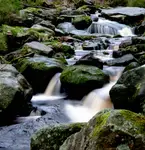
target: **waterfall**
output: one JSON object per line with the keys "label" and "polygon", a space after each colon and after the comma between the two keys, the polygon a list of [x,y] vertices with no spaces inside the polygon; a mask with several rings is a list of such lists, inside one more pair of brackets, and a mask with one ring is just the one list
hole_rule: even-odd
{"label": "waterfall", "polygon": [[99,89],[96,89],[91,92],[81,100],[82,104],[78,105],[74,105],[70,104],[69,103],[65,105],[65,110],[67,115],[73,123],[74,122],[86,122],[90,120],[95,114],[102,110],[106,108],[110,108],[113,109],[114,107],[111,101],[109,94],[109,92],[112,87],[117,81],[121,74],[123,70],[123,68],[118,68],[120,67],[116,68],[105,68],[109,70],[106,71],[110,71],[110,73],[108,72],[110,75],[110,83],[107,84],[103,87]]}
{"label": "waterfall", "polygon": [[59,78],[60,77],[60,73],[56,73],[58,74],[55,74],[49,83],[44,93],[45,95],[50,96],[54,95],[57,96],[55,95],[60,95],[60,91],[61,85]]}
{"label": "waterfall", "polygon": [[44,93],[40,94],[34,95],[31,100],[32,103],[37,105],[40,104],[38,105],[42,104],[41,105],[47,104],[49,101],[53,100],[57,100],[62,99],[65,97],[64,95],[60,93],[61,85],[59,77],[60,77],[60,73],[58,73],[54,75],[50,81]]}
{"label": "waterfall", "polygon": [[104,34],[114,35],[118,35],[118,34],[122,36],[134,36],[133,32],[132,34],[132,30],[129,26],[122,24],[118,23],[114,21],[110,21],[105,19],[99,18],[98,22],[93,22],[90,26],[87,31],[92,34],[94,33],[95,35],[95,33]]}

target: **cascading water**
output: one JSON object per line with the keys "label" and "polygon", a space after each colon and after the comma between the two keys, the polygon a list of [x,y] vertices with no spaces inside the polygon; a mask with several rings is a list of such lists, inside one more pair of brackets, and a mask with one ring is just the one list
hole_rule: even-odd
{"label": "cascading water", "polygon": [[45,94],[42,94],[34,95],[32,99],[31,100],[32,103],[37,105],[38,104],[42,104],[40,105],[47,103],[52,100],[56,100],[64,98],[65,96],[60,93],[61,87],[60,78],[59,80],[60,74],[61,73],[58,73],[54,75],[50,81],[44,93]]}
{"label": "cascading water", "polygon": [[[104,88],[94,90],[91,92],[81,100],[82,104],[80,105],[74,106],[71,104],[66,104],[65,106],[65,110],[68,116],[71,120],[73,122],[86,122],[90,120],[96,113],[106,108],[113,108],[113,105],[110,98],[109,93],[109,92],[112,87],[116,82],[120,76],[123,70],[123,68],[117,67],[116,70],[112,70],[112,68],[106,68],[109,69],[111,75],[110,76],[110,83],[109,83],[103,87]],[[112,75],[112,74],[116,74],[117,75]]]}
{"label": "cascading water", "polygon": [[107,34],[114,35],[129,36],[134,36],[134,35],[131,28],[129,26],[115,22],[116,21],[110,21],[105,19],[99,18],[97,22],[93,22],[90,26],[87,31],[89,32],[87,33],[96,34],[94,33]]}

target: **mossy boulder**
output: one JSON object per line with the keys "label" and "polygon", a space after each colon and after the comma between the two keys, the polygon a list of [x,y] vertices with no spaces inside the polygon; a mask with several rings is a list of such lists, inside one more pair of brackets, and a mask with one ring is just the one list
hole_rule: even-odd
{"label": "mossy boulder", "polygon": [[134,69],[140,66],[141,65],[137,62],[132,62],[128,65],[127,65],[123,71],[124,72],[128,71],[132,69]]}
{"label": "mossy boulder", "polygon": [[59,148],[68,137],[73,134],[80,131],[85,124],[77,123],[75,124],[65,125],[55,126],[44,128],[40,130],[35,134],[32,136],[31,141],[31,150],[59,150]]}
{"label": "mossy boulder", "polygon": [[145,117],[127,110],[103,110],[94,116],[85,127],[75,134],[74,134],[67,138],[67,139],[60,148],[59,150],[103,150],[107,149],[114,150],[112,149],[121,150],[131,150],[135,149],[137,150],[141,150],[145,149],[145,121]]}
{"label": "mossy boulder", "polygon": [[27,80],[31,85],[34,91],[34,93],[40,93],[44,92],[48,84],[51,79],[57,72],[61,72],[62,71],[64,66],[65,66],[63,62],[59,60],[53,58],[49,58],[42,56],[37,55],[35,56],[34,54],[34,57],[19,58],[14,64],[15,66],[18,70],[20,72],[24,75]]}
{"label": "mossy boulder", "polygon": [[8,49],[7,40],[6,34],[5,36],[3,33],[0,33],[0,55],[8,53]]}
{"label": "mossy boulder", "polygon": [[100,88],[109,81],[109,76],[104,73],[103,72],[103,71],[98,68],[93,66],[81,65],[78,65],[74,66],[70,66],[65,69],[62,73],[60,77],[60,78],[62,85],[62,86],[68,95],[69,97],[74,98],[81,98],[86,94],[92,90],[98,88]]}
{"label": "mossy boulder", "polygon": [[92,21],[90,16],[86,16],[82,15],[84,16],[78,16],[73,19],[72,24],[78,29],[85,29],[89,27],[91,25]]}
{"label": "mossy boulder", "polygon": [[47,31],[43,29],[42,31],[42,29],[32,28],[16,27],[9,26],[7,25],[3,25],[2,28],[3,34],[6,36],[7,42],[8,47],[9,51],[15,50],[19,48],[24,44],[27,42],[36,41],[47,41],[50,37],[54,35],[54,32],[53,32],[49,30],[47,30]]}
{"label": "mossy boulder", "polygon": [[145,101],[145,85],[145,65],[138,67],[134,69],[132,69],[128,71],[124,72],[117,82],[112,88],[110,91],[110,96],[115,108],[118,109],[126,109],[131,110],[135,112],[139,112],[144,113],[144,109],[142,107]]}
{"label": "mossy boulder", "polygon": [[124,54],[130,54],[128,53],[132,54],[135,54],[139,53],[143,51],[145,51],[145,44],[136,44],[134,45],[128,46],[124,48],[120,48],[119,51],[120,51]]}
{"label": "mossy boulder", "polygon": [[16,115],[21,115],[19,114],[28,115],[30,112],[28,110],[31,98],[32,98],[32,89],[28,82],[26,80],[12,65],[6,64],[0,64],[0,103],[0,120],[1,120],[0,124],[6,122],[4,123],[8,123],[13,117],[16,117]]}
{"label": "mossy boulder", "polygon": [[77,9],[78,11],[82,11],[88,14],[88,13],[93,14],[96,12],[96,7],[92,5],[84,5],[82,6]]}
{"label": "mossy boulder", "polygon": [[63,53],[64,54],[66,58],[68,58],[72,57],[75,53],[74,48],[73,48],[70,46],[66,44],[64,44],[60,42],[57,40],[53,40],[49,42],[46,42],[46,45],[51,46],[52,46],[52,50],[53,49],[55,54],[58,53]]}

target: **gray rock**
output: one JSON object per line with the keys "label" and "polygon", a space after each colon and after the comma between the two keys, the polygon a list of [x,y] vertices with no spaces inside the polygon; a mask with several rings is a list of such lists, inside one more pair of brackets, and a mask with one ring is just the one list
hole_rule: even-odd
{"label": "gray rock", "polygon": [[130,111],[124,110],[103,110],[95,115],[84,128],[80,130],[80,132],[74,134],[67,138],[67,139],[60,148],[59,150],[103,150],[107,149],[126,150],[132,149],[141,150],[145,149],[145,140],[144,142],[145,136],[144,132],[145,130],[145,117],[142,115],[137,114]]}
{"label": "gray rock", "polygon": [[137,62],[136,58],[131,54],[128,54],[124,55],[121,57],[106,61],[104,63],[109,66],[126,66],[132,62],[136,61]]}
{"label": "gray rock", "polygon": [[53,52],[53,50],[51,46],[47,46],[44,44],[39,42],[33,41],[29,43],[26,43],[23,48],[26,49],[30,49],[35,52],[36,50],[36,54],[37,53],[41,55],[52,56]]}
{"label": "gray rock", "polygon": [[128,71],[124,72],[117,82],[112,88],[110,91],[110,96],[115,108],[118,109],[126,109],[131,110],[135,112],[139,112],[144,113],[144,111],[145,111],[143,107],[144,103],[145,96],[144,92],[145,94],[145,65],[143,65],[143,66],[132,69]]}
{"label": "gray rock", "polygon": [[6,123],[10,121],[8,120],[22,113],[23,114],[29,114],[29,112],[27,112],[28,104],[29,104],[33,93],[32,94],[32,89],[28,82],[26,80],[12,65],[6,64],[0,64],[0,115],[1,123],[6,122]]}

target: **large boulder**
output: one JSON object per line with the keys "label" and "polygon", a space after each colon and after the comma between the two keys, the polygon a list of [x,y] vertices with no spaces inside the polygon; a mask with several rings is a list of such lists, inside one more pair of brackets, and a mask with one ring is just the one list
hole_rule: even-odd
{"label": "large boulder", "polygon": [[[144,8],[134,7],[115,7],[117,8],[107,9],[102,9],[102,13],[101,11],[102,16],[106,18],[107,19],[119,22],[124,24],[133,25],[140,24],[141,22],[144,18],[145,13],[145,9]],[[119,2],[120,4],[120,1]]]}
{"label": "large boulder", "polygon": [[40,93],[44,92],[47,85],[51,79],[57,72],[61,72],[63,69],[64,65],[62,61],[53,58],[49,58],[42,56],[37,55],[33,57],[20,58],[15,62],[15,66],[25,77],[32,86],[34,93]]}
{"label": "large boulder", "polygon": [[24,44],[27,42],[36,41],[41,41],[39,42],[43,41],[43,42],[48,40],[50,37],[54,35],[54,32],[52,30],[45,28],[40,28],[40,26],[36,28],[36,26],[33,26],[33,28],[16,27],[12,27],[7,25],[3,25],[2,27],[3,35],[7,36],[6,37],[7,46],[9,51],[15,50],[19,48]]}
{"label": "large boulder", "polygon": [[103,150],[107,149],[114,150],[112,149],[121,150],[127,150],[132,149],[141,150],[145,149],[145,117],[141,115],[131,112],[127,110],[104,110],[95,115],[83,129],[79,132],[75,134],[74,134],[68,138],[67,139],[60,148],[59,150]]}
{"label": "large boulder", "polygon": [[28,106],[30,103],[31,98],[33,93],[32,94],[32,89],[28,82],[26,80],[12,65],[6,64],[0,64],[0,103],[0,117],[1,123],[5,122],[8,123],[11,119],[17,115],[23,114],[27,115],[31,112],[28,112]]}
{"label": "large boulder", "polygon": [[136,61],[137,62],[136,58],[131,54],[127,54],[121,57],[109,60],[108,60],[104,63],[109,66],[126,66],[132,62]]}
{"label": "large boulder", "polygon": [[37,132],[37,133],[32,136],[31,141],[31,150],[59,150],[59,148],[68,137],[73,134],[80,131],[81,129],[85,124],[77,123],[76,124],[72,124],[66,125],[55,126],[44,128],[43,128]]}
{"label": "large boulder", "polygon": [[78,29],[85,29],[89,27],[91,25],[92,21],[90,16],[78,16],[74,18],[72,22],[73,25]]}
{"label": "large boulder", "polygon": [[77,65],[75,66],[70,66],[65,69],[62,73],[60,77],[60,78],[62,85],[62,86],[68,95],[69,97],[74,98],[80,98],[92,90],[98,88],[102,87],[104,84],[108,83],[109,79],[109,76],[104,73],[103,72],[103,71],[98,68],[93,66],[81,65]]}
{"label": "large boulder", "polygon": [[124,72],[117,82],[112,88],[110,91],[110,96],[115,108],[118,109],[127,109],[131,110],[135,112],[139,112],[144,113],[145,93],[145,65],[143,65],[143,66],[132,69],[128,71]]}

